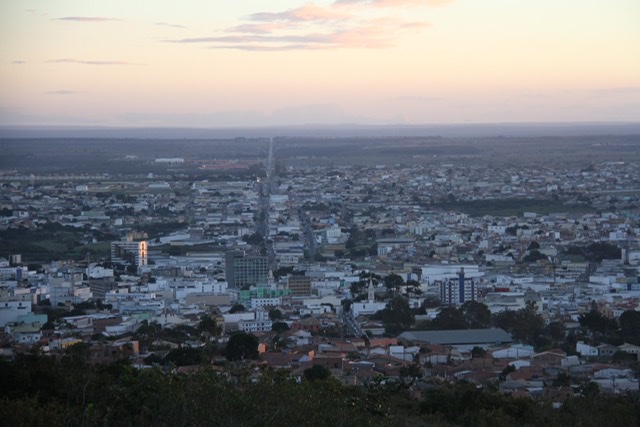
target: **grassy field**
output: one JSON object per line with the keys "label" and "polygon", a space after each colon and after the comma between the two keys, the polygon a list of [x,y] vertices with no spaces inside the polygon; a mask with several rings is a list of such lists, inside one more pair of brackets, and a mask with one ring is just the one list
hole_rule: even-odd
{"label": "grassy field", "polygon": [[81,242],[82,236],[82,231],[73,232],[68,230],[51,232],[47,230],[32,231],[28,230],[11,230],[0,233],[0,245],[1,249],[0,256],[7,257],[11,254],[21,254],[25,263],[37,263],[48,262],[52,260],[64,260],[68,259],[79,260],[85,259],[88,253],[92,260],[98,260],[102,258],[108,259],[110,255],[110,242],[106,241],[86,244]]}
{"label": "grassy field", "polygon": [[497,216],[522,216],[526,212],[534,212],[541,215],[556,213],[580,213],[578,214],[593,212],[594,209],[585,205],[566,205],[559,201],[551,200],[521,199],[486,199],[488,200],[458,201],[434,204],[435,207],[447,210],[464,212],[472,216],[482,216],[486,215]]}

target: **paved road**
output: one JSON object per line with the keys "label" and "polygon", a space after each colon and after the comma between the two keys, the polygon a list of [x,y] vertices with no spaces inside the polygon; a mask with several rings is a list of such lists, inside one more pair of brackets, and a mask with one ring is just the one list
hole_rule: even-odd
{"label": "paved road", "polygon": [[269,261],[269,266],[274,271],[277,267],[275,261],[275,255],[272,243],[269,242],[269,226],[270,204],[270,197],[274,189],[273,185],[275,180],[275,171],[273,159],[274,143],[272,137],[269,142],[267,161],[265,165],[266,176],[260,182],[258,189],[260,195],[259,202],[259,217],[256,226],[256,232],[263,236],[265,240],[265,248]]}

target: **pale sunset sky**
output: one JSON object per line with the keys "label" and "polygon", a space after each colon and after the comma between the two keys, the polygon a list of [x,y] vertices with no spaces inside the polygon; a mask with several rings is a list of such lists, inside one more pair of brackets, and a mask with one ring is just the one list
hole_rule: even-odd
{"label": "pale sunset sky", "polygon": [[31,125],[219,127],[321,124],[403,124],[624,121],[640,121],[640,0],[351,0],[307,1],[285,0],[260,1],[238,0],[1,0],[0,5],[0,125]]}

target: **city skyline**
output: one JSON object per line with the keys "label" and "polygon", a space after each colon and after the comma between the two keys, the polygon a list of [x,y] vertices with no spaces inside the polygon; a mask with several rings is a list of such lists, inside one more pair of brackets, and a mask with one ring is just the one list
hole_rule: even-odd
{"label": "city skyline", "polygon": [[640,120],[640,29],[634,24],[640,14],[640,3],[631,0],[608,3],[597,1],[530,2],[443,0],[347,0],[307,2],[289,0],[263,4],[248,1],[228,2],[192,1],[178,5],[172,2],[42,2],[10,0],[0,6],[0,19],[4,31],[0,77],[3,83],[0,125],[174,126],[183,127],[268,126],[319,124],[429,124],[454,123],[632,121]]}

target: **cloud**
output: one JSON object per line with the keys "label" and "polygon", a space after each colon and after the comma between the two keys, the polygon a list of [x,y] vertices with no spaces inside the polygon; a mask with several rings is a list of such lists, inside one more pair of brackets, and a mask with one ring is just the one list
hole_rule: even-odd
{"label": "cloud", "polygon": [[132,65],[145,65],[140,63],[134,63],[125,61],[99,60],[82,60],[70,58],[60,58],[58,59],[53,59],[45,61],[48,63],[68,63],[72,64],[95,65],[123,65],[127,66]]}
{"label": "cloud", "polygon": [[380,7],[387,7],[389,8],[394,7],[417,6],[440,6],[452,3],[454,0],[336,0],[335,5],[366,5]]}
{"label": "cloud", "polygon": [[333,49],[349,47],[354,48],[383,48],[391,46],[391,40],[380,27],[370,26],[353,29],[339,30],[327,33],[284,34],[276,35],[254,34],[239,34],[224,36],[167,40],[167,42],[178,43],[207,43],[211,49],[234,49],[258,51],[294,50],[305,49]]}
{"label": "cloud", "polygon": [[257,13],[249,15],[248,19],[252,21],[258,21],[275,22],[279,21],[288,22],[335,22],[353,18],[353,15],[332,9],[319,6],[310,3],[300,7],[281,12],[271,13]]}
{"label": "cloud", "polygon": [[79,93],[79,92],[71,90],[52,90],[54,91],[50,91],[44,92],[44,94],[49,95],[71,95]]}
{"label": "cloud", "polygon": [[235,33],[263,34],[273,33],[272,32],[285,28],[285,25],[278,23],[261,23],[257,24],[243,24],[232,27],[227,28],[224,32]]}
{"label": "cloud", "polygon": [[306,50],[323,49],[323,47],[318,46],[314,46],[306,44],[285,44],[277,45],[269,46],[271,45],[249,44],[245,44],[237,43],[239,44],[227,45],[218,45],[210,46],[209,49],[216,49],[221,50],[228,49],[249,51],[262,52],[286,51],[301,50]]}
{"label": "cloud", "polygon": [[177,24],[171,24],[163,22],[157,22],[153,25],[160,26],[170,27],[173,28],[186,29],[187,27]]}
{"label": "cloud", "polygon": [[105,17],[93,17],[73,16],[66,17],[54,18],[51,20],[64,21],[87,22],[102,22],[117,21],[121,21],[120,19]]}
{"label": "cloud", "polygon": [[[190,44],[206,44],[209,49],[232,49],[252,51],[271,51],[358,48],[381,49],[392,47],[396,38],[404,32],[419,31],[429,26],[428,22],[411,20],[401,16],[395,16],[385,11],[371,14],[353,7],[348,10],[335,4],[325,7],[310,3],[303,6],[279,12],[254,13],[245,17],[248,22],[223,29],[224,35],[163,40],[167,43]],[[363,5],[363,1],[352,4]]]}

